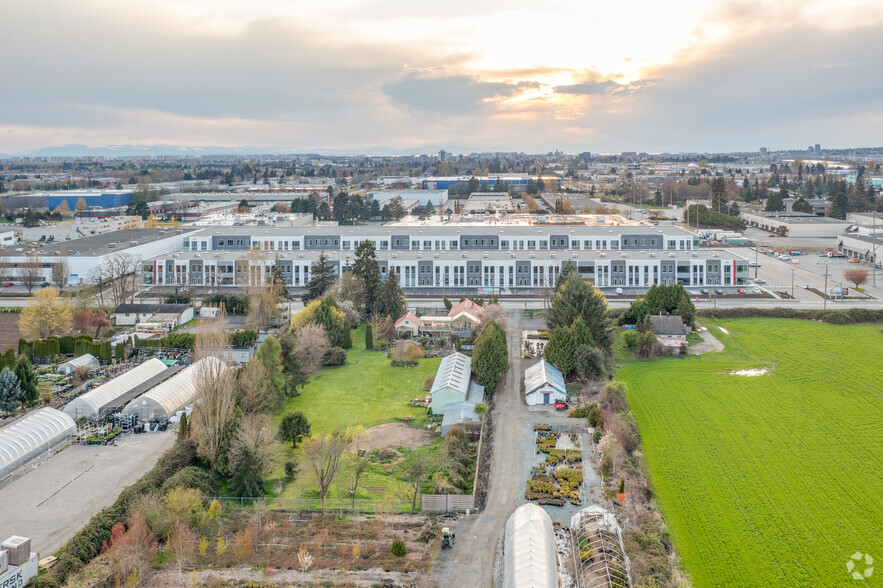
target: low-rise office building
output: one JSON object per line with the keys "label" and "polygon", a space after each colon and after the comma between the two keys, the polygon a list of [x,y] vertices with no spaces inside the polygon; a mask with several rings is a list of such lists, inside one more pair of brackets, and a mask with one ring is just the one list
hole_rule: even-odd
{"label": "low-rise office building", "polygon": [[746,224],[773,233],[794,238],[813,238],[836,237],[845,232],[853,224],[848,221],[818,216],[814,214],[789,212],[741,212],[741,218]]}

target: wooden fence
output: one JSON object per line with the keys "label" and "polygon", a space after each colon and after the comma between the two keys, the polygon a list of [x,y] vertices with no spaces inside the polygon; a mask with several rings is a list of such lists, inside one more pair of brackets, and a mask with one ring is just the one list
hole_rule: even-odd
{"label": "wooden fence", "polygon": [[425,513],[452,512],[464,512],[467,510],[474,510],[474,495],[447,495],[421,494],[421,501],[420,510]]}

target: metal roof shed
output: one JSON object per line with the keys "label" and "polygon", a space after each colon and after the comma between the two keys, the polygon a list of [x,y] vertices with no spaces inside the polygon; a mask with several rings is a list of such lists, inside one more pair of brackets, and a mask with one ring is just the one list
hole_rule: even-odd
{"label": "metal roof shed", "polygon": [[133,400],[124,408],[123,413],[137,413],[142,421],[148,421],[156,419],[167,419],[185,406],[194,402],[198,393],[197,384],[198,373],[203,369],[230,369],[220,360],[213,357],[207,357],[182,370],[178,374],[139,397]]}
{"label": "metal roof shed", "polygon": [[91,391],[76,398],[64,407],[64,412],[76,419],[81,417],[96,418],[100,416],[101,408],[122,397],[131,390],[167,369],[165,364],[157,358],[151,359],[95,388]]}
{"label": "metal roof shed", "polygon": [[505,527],[503,581],[503,588],[558,588],[557,566],[557,554],[551,518],[543,509],[533,503],[526,503],[517,509],[508,519]]}
{"label": "metal roof shed", "polygon": [[100,365],[99,359],[90,354],[85,354],[58,365],[58,372],[67,375],[71,374],[79,367],[88,367],[92,370],[97,369]]}
{"label": "metal roof shed", "polygon": [[566,387],[562,373],[555,367],[544,359],[538,363],[525,369],[525,396],[527,405],[553,404],[567,401],[567,394]]}
{"label": "metal roof shed", "polygon": [[47,451],[67,441],[76,430],[76,424],[70,416],[56,409],[47,407],[32,412],[20,419],[0,429],[0,480],[2,480],[42,452]]}
{"label": "metal roof shed", "polygon": [[466,401],[471,375],[471,358],[458,352],[443,358],[439,366],[431,391],[432,405],[432,414],[441,414],[448,404]]}

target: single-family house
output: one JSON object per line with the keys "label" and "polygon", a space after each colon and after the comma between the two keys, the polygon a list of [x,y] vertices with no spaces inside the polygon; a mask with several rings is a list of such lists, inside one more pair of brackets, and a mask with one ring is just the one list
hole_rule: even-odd
{"label": "single-family house", "polygon": [[542,358],[539,363],[529,367],[525,370],[525,399],[528,406],[539,405],[553,405],[560,402],[567,402],[568,398],[564,378],[560,370]]}
{"label": "single-family house", "polygon": [[410,311],[405,313],[402,317],[395,321],[394,325],[395,329],[399,336],[406,335],[410,337],[416,337],[420,331],[421,319]]}
{"label": "single-family house", "polygon": [[654,332],[659,343],[664,346],[669,347],[678,347],[682,344],[686,343],[687,330],[681,316],[670,316],[654,315],[649,317]]}
{"label": "single-family house", "polygon": [[187,304],[134,303],[136,304],[121,304],[114,311],[115,325],[135,325],[139,323],[149,323],[161,325],[170,330],[178,327],[193,319],[193,307]]}
{"label": "single-family house", "polygon": [[57,373],[68,375],[72,374],[77,368],[84,367],[88,367],[91,371],[100,367],[100,363],[97,358],[90,354],[84,354],[59,365],[57,369]]}
{"label": "single-family house", "polygon": [[454,353],[443,358],[440,364],[431,389],[431,408],[432,414],[442,414],[447,406],[454,403],[466,401],[471,375],[471,358],[461,353]]}

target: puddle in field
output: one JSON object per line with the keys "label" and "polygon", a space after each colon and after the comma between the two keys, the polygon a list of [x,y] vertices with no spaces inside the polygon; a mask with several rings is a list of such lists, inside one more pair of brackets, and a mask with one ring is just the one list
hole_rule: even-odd
{"label": "puddle in field", "polygon": [[769,370],[766,368],[757,368],[753,369],[746,369],[728,372],[731,375],[744,376],[748,377],[761,376],[767,374]]}

